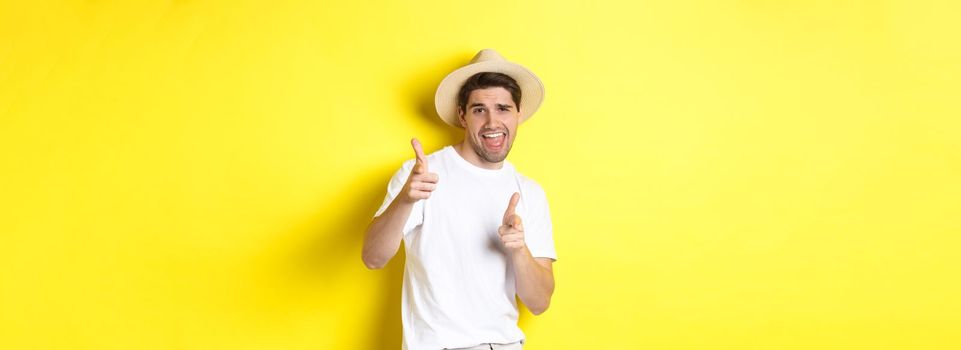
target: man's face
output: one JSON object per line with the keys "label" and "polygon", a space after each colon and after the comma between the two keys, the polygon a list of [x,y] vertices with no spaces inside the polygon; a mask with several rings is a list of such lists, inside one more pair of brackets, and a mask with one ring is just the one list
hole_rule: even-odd
{"label": "man's face", "polygon": [[508,154],[515,137],[520,115],[518,108],[513,101],[509,91],[501,87],[493,87],[489,88],[473,90],[469,95],[465,110],[459,111],[460,121],[461,126],[465,128],[466,138],[477,155],[486,162],[493,163],[502,162]]}

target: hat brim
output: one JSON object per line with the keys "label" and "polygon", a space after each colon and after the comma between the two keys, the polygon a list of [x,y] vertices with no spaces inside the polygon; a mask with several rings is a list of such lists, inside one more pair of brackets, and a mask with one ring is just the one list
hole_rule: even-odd
{"label": "hat brim", "polygon": [[494,72],[506,74],[516,80],[521,90],[521,102],[519,107],[520,117],[519,123],[523,123],[535,113],[542,103],[544,96],[544,87],[540,79],[529,70],[518,64],[507,61],[483,61],[464,66],[454,71],[444,78],[439,85],[435,95],[435,107],[439,116],[448,124],[457,127],[462,127],[459,121],[457,101],[457,93],[469,77],[481,72]]}

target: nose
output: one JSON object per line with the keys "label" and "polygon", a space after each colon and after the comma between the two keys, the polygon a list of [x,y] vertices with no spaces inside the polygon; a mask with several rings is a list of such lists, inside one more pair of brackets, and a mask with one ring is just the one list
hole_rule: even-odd
{"label": "nose", "polygon": [[486,113],[485,118],[485,126],[493,126],[495,123],[495,117],[494,113]]}

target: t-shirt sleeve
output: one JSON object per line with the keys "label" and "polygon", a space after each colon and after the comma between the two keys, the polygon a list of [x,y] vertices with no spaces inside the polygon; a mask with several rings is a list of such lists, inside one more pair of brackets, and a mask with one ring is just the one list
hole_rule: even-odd
{"label": "t-shirt sleeve", "polygon": [[544,190],[536,183],[530,180],[527,180],[524,187],[527,193],[522,193],[522,202],[526,200],[526,216],[522,216],[524,231],[525,241],[533,257],[537,257],[550,258],[556,261],[557,256],[553,238],[552,224],[548,202]]}
{"label": "t-shirt sleeve", "polygon": [[[387,193],[381,206],[373,216],[378,217],[388,208],[391,203],[398,195],[406,183],[414,164],[414,160],[412,159],[404,162],[400,169],[393,175],[387,186]],[[423,206],[424,201],[420,200],[415,203],[412,209],[407,221],[404,226],[403,231],[404,235],[407,235],[423,222]]]}

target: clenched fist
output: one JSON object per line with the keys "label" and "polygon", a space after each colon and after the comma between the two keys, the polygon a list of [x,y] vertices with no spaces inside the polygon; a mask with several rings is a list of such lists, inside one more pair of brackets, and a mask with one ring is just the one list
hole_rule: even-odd
{"label": "clenched fist", "polygon": [[416,156],[415,164],[409,177],[401,192],[401,199],[409,203],[414,203],[422,199],[428,199],[430,195],[436,188],[439,178],[437,174],[428,172],[428,164],[420,143],[415,137],[410,141]]}
{"label": "clenched fist", "polygon": [[512,196],[503,218],[502,226],[499,227],[498,233],[503,244],[507,248],[512,252],[522,251],[526,246],[521,218],[515,212],[516,206],[520,198],[520,194],[515,192]]}

